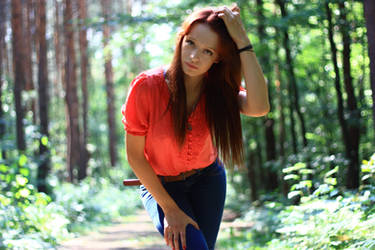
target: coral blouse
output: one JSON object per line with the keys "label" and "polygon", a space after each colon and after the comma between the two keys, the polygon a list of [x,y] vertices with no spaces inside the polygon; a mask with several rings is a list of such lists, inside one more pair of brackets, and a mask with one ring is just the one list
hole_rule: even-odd
{"label": "coral blouse", "polygon": [[166,111],[170,96],[170,93],[164,75],[164,71],[161,67],[144,72],[139,75],[132,81],[126,102],[122,107],[124,129],[131,135],[145,136],[145,144],[144,155],[157,175],[170,176],[174,176],[193,169],[203,168],[213,163],[217,156],[217,150],[213,144],[211,134],[205,116],[205,99],[203,94],[194,110],[188,118],[189,128],[186,135],[184,144],[179,148],[175,137],[170,110]]}

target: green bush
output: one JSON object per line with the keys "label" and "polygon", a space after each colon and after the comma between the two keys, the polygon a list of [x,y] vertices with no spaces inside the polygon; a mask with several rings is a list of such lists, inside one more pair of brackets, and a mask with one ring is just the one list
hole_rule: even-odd
{"label": "green bush", "polygon": [[48,249],[58,245],[61,241],[86,228],[112,222],[117,217],[133,213],[141,204],[136,190],[130,189],[124,190],[121,184],[121,170],[109,171],[109,178],[87,178],[79,184],[59,183],[56,177],[49,177],[50,183],[54,193],[51,197],[43,193],[39,193],[31,182],[29,166],[32,162],[23,154],[17,159],[9,160],[0,162],[0,249],[21,249],[27,246],[31,249]]}
{"label": "green bush", "polygon": [[278,237],[278,233],[276,231],[280,223],[280,219],[278,216],[279,212],[283,209],[283,204],[276,202],[265,202],[263,206],[257,207],[252,207],[248,208],[244,216],[235,220],[233,225],[239,224],[248,225],[248,229],[244,228],[242,229],[228,228],[223,231],[218,241],[218,249],[236,249],[240,250],[245,249],[263,249],[266,244],[274,238]]}
{"label": "green bush", "polygon": [[362,179],[361,177],[362,183],[361,187],[360,185],[360,190],[363,195],[363,196],[367,198],[363,200],[362,205],[365,211],[366,216],[370,215],[375,213],[375,154],[373,154],[370,159],[369,161],[365,160],[363,162],[361,167]]}
{"label": "green bush", "polygon": [[312,181],[308,179],[310,171],[305,164],[298,162],[284,170],[286,179],[293,181],[289,195],[291,199],[299,196],[299,205],[290,205],[272,202],[266,202],[261,208],[250,207],[247,213],[236,221],[247,222],[253,225],[250,229],[237,231],[233,229],[227,230],[219,241],[219,249],[375,249],[375,240],[374,236],[375,226],[375,154],[367,161],[363,161],[362,168],[362,184],[358,192],[346,192],[342,189],[338,190],[336,178],[339,166],[320,173],[320,184],[313,186]]}
{"label": "green bush", "polygon": [[375,216],[373,215],[364,220],[364,213],[361,207],[361,200],[365,197],[357,196],[350,196],[347,198],[339,197],[335,200],[312,199],[297,206],[289,206],[279,214],[281,221],[281,227],[276,231],[282,235],[270,243],[270,248],[281,245],[297,249],[339,249],[359,247],[375,247],[375,240],[373,240],[373,233],[375,230]]}
{"label": "green bush", "polygon": [[62,212],[63,208],[51,202],[51,198],[43,193],[38,193],[34,186],[29,183],[29,177],[28,159],[25,155],[21,155],[18,159],[10,159],[7,163],[3,161],[0,165],[1,192],[0,197],[0,233],[1,231],[0,244],[0,248],[19,248],[26,245],[32,248],[43,248],[55,245],[57,241],[69,236],[66,227],[69,222]]}
{"label": "green bush", "polygon": [[65,216],[69,219],[70,223],[68,227],[70,231],[79,231],[91,227],[87,224],[103,224],[110,223],[114,218],[134,213],[135,208],[141,205],[137,192],[134,190],[126,190],[124,191],[120,185],[114,185],[104,178],[94,178],[88,177],[83,181],[76,185],[69,183],[64,183],[55,187],[56,203],[63,207]]}
{"label": "green bush", "polygon": [[292,186],[289,196],[291,198],[298,194],[301,198],[301,203],[297,206],[287,206],[279,215],[281,226],[275,231],[280,233],[280,237],[274,240],[269,243],[270,248],[283,246],[284,247],[299,249],[340,249],[355,248],[368,249],[375,248],[374,232],[375,230],[375,216],[368,211],[374,211],[374,206],[375,194],[374,190],[375,164],[375,153],[369,161],[363,161],[362,170],[362,178],[363,184],[357,193],[337,191],[337,182],[335,177],[339,168],[338,166],[324,173],[323,178],[323,182],[310,194],[312,185],[311,181],[300,175],[309,173],[304,164],[298,163],[294,166],[285,170],[286,178],[293,176],[297,182]]}

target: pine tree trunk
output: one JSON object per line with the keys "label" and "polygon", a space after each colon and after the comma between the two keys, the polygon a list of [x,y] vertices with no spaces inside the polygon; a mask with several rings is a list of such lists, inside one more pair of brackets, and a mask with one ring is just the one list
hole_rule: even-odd
{"label": "pine tree trunk", "polygon": [[53,94],[56,98],[59,98],[62,88],[64,80],[64,69],[62,65],[61,42],[61,35],[62,31],[61,26],[61,2],[57,0],[55,0],[54,3],[55,8],[54,13],[55,14],[54,19],[54,32],[53,39],[54,47],[55,65],[56,65],[54,78],[53,91],[54,89]]}
{"label": "pine tree trunk", "polygon": [[249,183],[251,192],[250,193],[250,197],[251,201],[255,201],[259,199],[258,190],[258,186],[256,181],[256,179],[257,181],[255,168],[256,164],[256,156],[254,151],[249,150],[247,154],[247,158],[248,158],[246,162],[247,172],[247,176]]}
{"label": "pine tree trunk", "polygon": [[24,109],[22,105],[22,91],[25,85],[25,75],[24,63],[23,61],[25,57],[24,44],[23,29],[22,4],[22,0],[12,0],[11,4],[12,18],[12,37],[13,59],[14,85],[14,97],[16,117],[16,127],[17,145],[17,149],[22,152],[26,149],[25,137],[23,120],[24,118]]}
{"label": "pine tree trunk", "polygon": [[[6,21],[5,9],[6,7],[6,1],[0,1],[0,145],[4,145],[3,144],[2,141],[5,134],[5,120],[2,101],[2,97],[3,95],[2,90],[3,86],[4,68],[6,68],[2,65],[4,64],[3,58],[4,58],[5,39],[6,25],[5,27]],[[2,159],[6,158],[6,151],[0,146],[0,159]]]}
{"label": "pine tree trunk", "polygon": [[[281,75],[278,64],[275,65],[276,85],[276,90],[278,94],[278,110],[280,114],[279,125],[279,152],[281,160],[281,166],[285,166],[286,161],[285,150],[284,146],[286,134],[285,127],[285,120],[283,96],[282,93],[283,87],[281,79]],[[289,187],[288,183],[284,179],[284,175],[285,174],[281,173],[281,189],[284,196],[287,197],[287,195],[289,191]]]}
{"label": "pine tree trunk", "polygon": [[78,171],[78,179],[80,180],[84,179],[87,175],[88,152],[86,146],[87,145],[88,129],[87,116],[88,118],[88,96],[87,85],[88,63],[88,58],[87,49],[88,45],[87,36],[87,28],[85,24],[85,20],[87,17],[87,13],[86,0],[79,0],[78,4],[79,16],[79,33],[80,55],[81,61],[80,59],[81,67],[81,89],[83,102],[82,103],[83,128],[81,142],[82,149],[81,150],[81,161],[80,167]]}
{"label": "pine tree trunk", "polygon": [[[26,2],[24,10],[24,22],[25,26],[24,31],[25,41],[25,49],[26,51],[25,56],[26,56],[24,60],[25,66],[26,77],[25,78],[25,90],[27,91],[34,90],[33,76],[32,63],[32,36],[31,31],[36,17],[32,15],[33,11],[33,2],[34,1],[30,0]],[[34,112],[34,116],[36,115]],[[35,118],[34,121],[35,123]]]}
{"label": "pine tree trunk", "polygon": [[[115,124],[114,105],[115,98],[114,95],[113,84],[112,57],[111,53],[109,50],[104,54],[105,60],[105,73],[106,83],[107,103],[107,107],[109,140],[109,150],[111,166],[115,166],[117,159],[116,149],[117,141]],[[101,0],[102,6],[105,22],[103,29],[103,44],[105,49],[108,45],[108,43],[110,36],[110,28],[107,23],[109,19],[109,2],[105,0]]]}
{"label": "pine tree trunk", "polygon": [[332,59],[332,63],[334,68],[335,76],[335,87],[337,99],[337,112],[339,123],[341,128],[341,132],[345,147],[345,151],[347,156],[349,155],[349,138],[347,121],[345,120],[344,109],[344,104],[343,97],[341,89],[341,82],[337,56],[337,49],[336,45],[334,41],[334,28],[332,20],[332,12],[329,5],[329,0],[326,0],[324,4],[327,19],[328,23],[328,38],[330,45]]}
{"label": "pine tree trunk", "polygon": [[[266,161],[272,161],[277,158],[276,151],[276,140],[275,136],[274,129],[275,120],[268,115],[264,118],[263,122],[265,130],[266,154]],[[263,4],[263,0],[256,0],[256,10],[258,23],[257,27],[257,31],[260,41],[266,41],[267,39],[265,31],[265,20]],[[267,190],[271,191],[276,189],[279,184],[278,179],[278,175],[277,171],[269,168],[265,171],[267,171],[268,185],[266,185]],[[272,82],[271,75],[271,69],[270,65],[269,60],[264,54],[260,54],[258,57],[263,69],[264,73],[267,78],[268,82]],[[268,88],[269,97],[270,109],[273,110],[273,105],[271,95],[271,84],[267,84]]]}
{"label": "pine tree trunk", "polygon": [[71,0],[64,0],[64,26],[65,68],[65,98],[66,106],[67,128],[67,159],[68,181],[74,182],[75,176],[75,172],[78,171],[80,163],[80,154],[81,148],[80,141],[79,118],[79,108],[77,90],[76,69],[76,65],[74,43],[73,13]]}
{"label": "pine tree trunk", "polygon": [[3,67],[3,72],[5,76],[11,76],[11,68],[7,43],[6,44],[5,37],[8,24],[7,20],[10,20],[10,16],[9,12],[11,12],[10,7],[11,9],[11,5],[9,0],[2,0],[4,1],[0,1],[1,3],[2,9],[1,11],[3,12],[2,17],[4,21],[3,26],[4,24],[4,36],[1,38],[3,39],[1,43],[2,49],[2,54],[4,69]]}
{"label": "pine tree trunk", "polygon": [[[289,126],[291,138],[292,153],[297,154],[298,142],[297,143],[296,127],[295,123],[293,106],[291,98],[288,98],[288,103],[286,107],[289,111],[290,126]],[[284,89],[287,89],[288,93],[288,95],[292,95],[292,90],[290,82],[286,81],[285,80],[287,87]],[[280,65],[279,66],[278,64],[276,69],[279,74],[278,79],[279,83],[281,82]],[[282,43],[281,39],[283,39],[279,36],[275,37],[277,45]],[[275,26],[275,32],[278,34],[282,33],[282,30],[277,26]],[[276,50],[275,52],[277,57],[280,62],[281,59],[278,55],[278,51]],[[282,92],[280,92],[280,96],[279,97],[283,98],[282,96]],[[280,140],[280,144],[285,142],[281,141]],[[277,0],[275,0],[276,5],[277,4]],[[276,15],[276,9],[274,15]]]}
{"label": "pine tree trunk", "polygon": [[[34,90],[35,88],[34,81],[33,64],[33,49],[32,44],[34,44],[34,50],[36,54],[37,61],[39,61],[38,43],[38,36],[36,31],[37,27],[37,0],[31,0],[27,1],[26,8],[27,13],[26,14],[26,18],[27,18],[25,34],[27,43],[26,50],[27,50],[25,64],[26,62],[26,70],[27,74],[25,90]],[[37,103],[36,105],[37,100],[35,98],[31,98],[31,102],[28,107],[32,112],[33,116],[32,117],[33,124],[37,124]]]}
{"label": "pine tree trunk", "polygon": [[[374,16],[375,10],[375,1],[371,0],[365,0],[363,1],[364,7],[364,14],[366,21],[367,34],[368,46],[368,55],[370,59],[370,81],[372,93],[372,102],[373,104],[372,109],[373,113],[373,117],[374,135],[375,133],[375,14]],[[374,144],[375,142],[375,137],[374,139]]]}
{"label": "pine tree trunk", "polygon": [[127,14],[131,15],[132,14],[133,4],[133,0],[126,0],[126,10]]}
{"label": "pine tree trunk", "polygon": [[[303,115],[300,109],[298,88],[296,83],[296,79],[294,71],[294,64],[291,53],[289,36],[288,32],[288,28],[284,28],[283,33],[283,46],[285,50],[286,58],[286,66],[290,82],[289,86],[289,94],[291,95],[292,107],[290,110],[292,114],[291,115],[291,120],[292,126],[294,122],[293,113],[292,111],[295,111],[300,121],[301,129],[301,135],[303,142],[303,146],[305,147],[307,146],[306,131],[305,123]],[[283,18],[287,18],[288,16],[287,10],[285,4],[285,0],[276,0],[276,1],[280,8],[281,13]],[[294,148],[294,152],[296,153],[298,149]]]}
{"label": "pine tree trunk", "polygon": [[344,2],[339,1],[338,6],[339,4],[340,25],[339,25],[341,36],[342,34],[343,48],[342,54],[343,60],[343,68],[344,84],[347,95],[347,105],[349,112],[348,124],[349,142],[349,153],[348,157],[350,162],[348,168],[347,178],[347,182],[346,186],[350,189],[355,189],[359,187],[359,176],[360,172],[359,155],[360,129],[360,110],[358,110],[356,97],[354,92],[353,81],[351,74],[350,51],[351,40],[349,32],[349,24],[347,20],[346,14],[346,10]]}
{"label": "pine tree trunk", "polygon": [[49,121],[48,116],[48,109],[49,99],[48,92],[49,86],[48,82],[47,59],[47,52],[46,29],[46,0],[38,0],[38,13],[37,17],[39,18],[37,29],[38,36],[39,46],[38,80],[38,94],[39,110],[40,132],[42,136],[40,140],[39,147],[39,151],[40,161],[38,169],[37,182],[37,187],[39,192],[50,193],[47,183],[47,178],[50,168],[50,159],[48,147],[43,137],[49,138],[49,132],[48,125]]}

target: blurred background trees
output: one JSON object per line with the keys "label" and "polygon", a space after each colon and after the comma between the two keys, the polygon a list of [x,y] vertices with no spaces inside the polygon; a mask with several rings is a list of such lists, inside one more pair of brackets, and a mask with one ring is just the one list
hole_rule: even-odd
{"label": "blurred background trees", "polygon": [[[53,197],[57,183],[68,182],[78,184],[88,178],[96,177],[107,178],[110,171],[117,168],[120,179],[133,176],[126,163],[120,108],[126,97],[129,83],[141,71],[169,63],[173,55],[175,35],[182,20],[195,7],[211,5],[231,5],[230,1],[103,0],[99,1],[73,0],[1,0],[0,5],[0,177],[2,193],[10,196],[22,189],[14,189],[14,184],[20,176],[27,179],[28,184]],[[248,205],[287,198],[296,203],[307,193],[312,193],[325,183],[327,173],[334,173],[336,191],[341,194],[348,190],[360,191],[367,182],[362,180],[361,164],[363,160],[369,159],[375,150],[375,1],[333,0],[238,0],[242,18],[268,82],[271,111],[263,118],[242,117],[246,150],[245,166],[234,166],[233,170],[228,170],[229,182],[235,191],[237,202]]]}

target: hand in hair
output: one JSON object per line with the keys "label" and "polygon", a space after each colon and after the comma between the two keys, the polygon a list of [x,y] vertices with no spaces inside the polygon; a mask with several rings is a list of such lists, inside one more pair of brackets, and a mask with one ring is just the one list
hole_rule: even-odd
{"label": "hand in hair", "polygon": [[226,7],[228,6],[219,7],[216,11],[218,13],[218,17],[222,19],[224,22],[229,33],[233,40],[236,44],[238,49],[242,48],[250,44],[250,41],[247,35],[243,24],[240,15],[240,10],[237,4],[233,4],[231,8]]}

